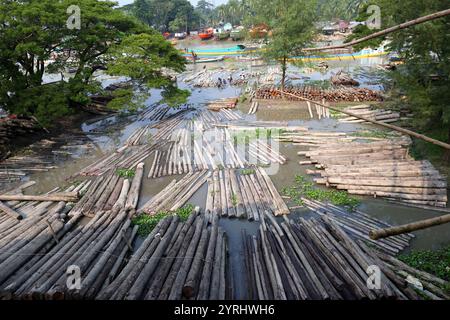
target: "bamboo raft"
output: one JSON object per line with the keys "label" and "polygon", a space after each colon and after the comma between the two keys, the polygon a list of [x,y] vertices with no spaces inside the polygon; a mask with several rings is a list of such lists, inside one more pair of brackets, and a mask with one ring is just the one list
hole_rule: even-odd
{"label": "bamboo raft", "polygon": [[[357,115],[363,116],[372,120],[379,121],[385,123],[392,123],[401,120],[400,113],[389,110],[381,109],[373,109],[367,105],[361,105],[357,106],[346,107],[345,111],[350,112]],[[367,121],[363,120],[353,117],[347,117],[343,118],[339,118],[337,121],[347,123],[368,123]]]}
{"label": "bamboo raft", "polygon": [[232,109],[236,108],[238,102],[238,98],[230,98],[226,99],[223,99],[211,101],[207,103],[207,109],[213,111],[219,111],[223,109]]}
{"label": "bamboo raft", "polygon": [[204,216],[193,213],[184,224],[177,216],[170,216],[161,221],[139,248],[131,257],[126,265],[114,280],[103,287],[95,298],[99,300],[135,300],[139,299],[150,300],[179,300],[183,299],[200,300],[223,300],[231,298],[228,287],[229,282],[228,257],[228,246],[225,232],[218,225],[218,219],[214,219],[210,226]]}
{"label": "bamboo raft", "polygon": [[[297,223],[285,217],[285,221],[279,224],[269,215],[261,215],[262,223],[256,236],[248,235],[243,231],[244,262],[248,287],[247,300],[315,300],[330,299],[337,300],[384,299],[407,299],[418,300],[423,298],[408,284],[412,276],[419,278],[424,288],[421,292],[429,298],[438,300],[448,298],[447,294],[437,286],[446,284],[446,282],[431,275],[406,266],[391,255],[380,252],[368,246],[362,240],[355,240],[344,231],[332,220],[326,217],[307,220],[301,218]],[[381,274],[380,290],[373,290],[368,287],[369,268],[374,265],[379,267]]]}
{"label": "bamboo raft", "polygon": [[369,236],[369,232],[374,229],[381,229],[390,227],[390,225],[380,220],[370,216],[360,210],[348,211],[332,204],[302,198],[302,201],[305,207],[320,216],[325,216],[337,224],[347,233],[356,239],[363,241],[378,249],[380,251],[393,255],[398,254],[407,248],[410,242],[415,236],[412,234],[407,234],[374,241]]}
{"label": "bamboo raft", "polygon": [[398,139],[386,139],[370,143],[362,142],[335,142],[325,141],[316,149],[304,152],[298,154],[311,159],[300,164],[314,164],[319,170],[311,170],[307,173],[322,176],[313,180],[317,183],[348,191],[351,194],[388,198],[411,204],[441,207],[446,207],[447,201],[447,180],[427,161],[415,161],[408,156],[408,148],[411,143],[410,139],[400,138]]}
{"label": "bamboo raft", "polygon": [[206,216],[214,216],[219,215],[223,217],[236,218],[246,218],[250,221],[259,221],[261,213],[265,211],[270,212],[276,216],[285,215],[291,213],[264,169],[253,167],[248,169],[250,174],[243,174],[235,170],[228,169],[216,171],[208,178],[208,190],[205,209]]}
{"label": "bamboo raft", "polygon": [[[67,191],[83,192],[84,196],[75,205],[65,202],[44,201],[37,205],[32,202],[21,206],[21,210],[29,214],[26,218],[20,221],[10,219],[2,223],[0,229],[0,243],[1,249],[0,264],[2,271],[0,278],[0,291],[3,299],[53,299],[94,298],[102,288],[116,278],[129,252],[133,250],[131,245],[137,233],[137,227],[132,226],[131,219],[135,214],[138,201],[143,173],[143,164],[139,164],[137,173],[132,181],[124,180],[113,174],[99,177],[93,181],[86,181],[77,186],[70,187]],[[83,277],[81,290],[67,286],[67,271],[70,266],[77,266]],[[86,225],[81,223],[82,217],[92,217]]]}
{"label": "bamboo raft", "polygon": [[[321,101],[324,99],[329,102],[350,102],[373,101],[382,101],[383,98],[380,92],[379,92],[364,88],[345,87],[343,86],[333,87],[329,89],[324,89],[316,87],[306,86],[301,87],[289,87],[284,89],[284,92],[297,95],[315,101]],[[271,100],[276,99],[283,99],[283,96],[276,87],[268,87],[266,88],[261,88],[257,90],[255,98],[258,99],[267,99]],[[284,98],[291,101],[301,101],[300,99],[285,95]]]}

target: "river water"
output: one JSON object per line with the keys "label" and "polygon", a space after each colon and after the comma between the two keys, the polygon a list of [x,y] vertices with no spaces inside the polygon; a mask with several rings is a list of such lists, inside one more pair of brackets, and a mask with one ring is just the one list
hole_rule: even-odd
{"label": "river water", "polygon": [[[116,116],[94,122],[83,124],[82,128],[95,144],[95,148],[59,163],[59,168],[46,173],[37,173],[29,177],[38,183],[27,191],[28,193],[45,192],[68,184],[67,178],[75,174],[104,155],[112,152],[123,144],[130,135],[138,128],[149,123],[149,121],[138,121],[136,116],[125,117]],[[331,74],[341,69],[351,74],[366,87],[380,90],[380,73],[373,67],[386,61],[379,57],[347,61],[328,61],[329,69],[323,72],[307,70],[295,67],[290,67],[288,73],[297,75],[301,82],[312,80],[328,80]],[[247,116],[248,107],[244,107],[240,110],[235,110],[245,119],[254,120],[287,121],[291,124],[306,126],[313,129],[346,132],[351,132],[374,127],[366,125],[343,124],[333,119],[311,120],[307,112],[294,108],[261,107],[256,115]],[[229,239],[230,255],[234,278],[234,289],[237,297],[242,297],[246,289],[244,275],[241,240],[241,231],[245,229],[248,234],[256,234],[259,223],[240,220],[222,219],[220,223],[227,233]],[[361,201],[360,210],[394,225],[412,222],[417,220],[434,217],[441,213],[408,207],[382,200],[363,197]],[[307,166],[299,166],[300,157],[296,154],[301,149],[290,144],[281,144],[280,152],[290,160],[271,177],[279,190],[293,184],[295,175],[306,175]],[[189,89],[193,92],[188,102],[195,108],[204,108],[204,103],[215,99],[239,96],[243,88],[228,86],[224,88],[192,88],[179,79],[179,87]],[[411,249],[437,249],[450,243],[450,225],[448,224],[414,233],[418,236],[411,243]],[[149,180],[144,178],[140,201],[140,205],[145,203],[159,192],[171,181],[180,177],[174,176]],[[249,70],[263,70],[271,66],[258,67],[251,63],[230,59],[223,62],[205,64],[208,69],[219,68]],[[205,206],[207,189],[206,184],[189,202],[195,205]],[[149,107],[155,105],[162,98],[157,90],[152,90],[152,95],[145,104]],[[292,213],[292,217],[301,216],[308,217],[313,214],[305,209],[299,209]],[[202,70],[204,64],[188,65],[188,74]],[[197,42],[182,43],[180,47],[206,46]],[[103,78],[105,86],[120,79]],[[225,42],[214,45],[218,47],[231,46],[235,43]],[[146,160],[146,172],[150,168],[153,158]]]}

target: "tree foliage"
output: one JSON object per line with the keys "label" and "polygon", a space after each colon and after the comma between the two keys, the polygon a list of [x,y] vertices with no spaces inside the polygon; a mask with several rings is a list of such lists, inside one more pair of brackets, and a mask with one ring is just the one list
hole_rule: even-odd
{"label": "tree foliage", "polygon": [[252,0],[252,10],[254,14],[252,20],[253,24],[265,23],[269,26],[272,35],[266,48],[264,53],[266,58],[272,60],[277,60],[281,62],[283,74],[282,81],[282,87],[284,87],[285,74],[289,57],[299,54],[304,47],[308,46],[313,39],[315,30],[314,24],[317,16],[317,4],[315,0],[273,0],[270,7],[264,0]]}
{"label": "tree foliage", "polygon": [[[413,125],[422,130],[441,128],[448,131],[450,127],[450,110],[447,105],[450,100],[450,36],[448,31],[450,26],[450,17],[445,17],[408,28],[391,34],[386,37],[362,45],[376,46],[383,40],[389,40],[389,49],[397,54],[404,60],[404,64],[399,67],[395,72],[390,73],[392,92],[390,103],[395,106],[409,107],[414,114]],[[395,1],[380,0],[368,3],[380,5],[382,16],[382,29],[396,25],[439,11],[448,9],[448,1],[442,0],[417,1],[411,0],[406,0],[399,3]],[[366,27],[357,32],[355,37],[365,36],[374,32]],[[364,7],[359,18],[364,19],[366,15]]]}
{"label": "tree foliage", "polygon": [[[81,26],[80,30],[67,28],[67,9],[73,1],[34,0],[22,1],[0,0],[0,77],[0,106],[13,113],[35,115],[44,123],[48,124],[54,118],[69,113],[76,105],[89,103],[89,94],[101,92],[101,85],[93,79],[96,71],[105,70],[111,74],[127,77],[135,82],[145,92],[144,88],[168,88],[171,84],[169,77],[162,72],[163,68],[181,72],[184,67],[184,61],[175,49],[153,30],[115,8],[115,2],[94,0],[79,0],[77,4],[81,10]],[[74,75],[54,83],[45,83],[44,78],[49,74],[65,74],[68,68],[74,69]],[[119,101],[126,107],[137,101],[132,92],[122,92],[113,103],[117,106]]]}

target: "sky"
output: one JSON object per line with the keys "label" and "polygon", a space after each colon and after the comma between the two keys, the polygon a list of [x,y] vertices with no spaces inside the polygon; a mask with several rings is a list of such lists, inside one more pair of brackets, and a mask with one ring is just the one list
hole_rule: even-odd
{"label": "sky", "polygon": [[[132,3],[135,0],[115,0],[118,1],[120,5],[124,5]],[[208,1],[215,4],[215,5],[219,5],[227,2],[227,0],[212,0]],[[195,6],[197,4],[198,0],[188,0]]]}

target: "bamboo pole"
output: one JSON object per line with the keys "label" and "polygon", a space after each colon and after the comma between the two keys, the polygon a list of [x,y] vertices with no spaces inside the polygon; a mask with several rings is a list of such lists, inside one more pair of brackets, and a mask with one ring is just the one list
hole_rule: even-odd
{"label": "bamboo pole", "polygon": [[445,224],[450,222],[450,214],[449,214],[438,217],[424,220],[389,228],[375,230],[371,230],[369,233],[370,239],[376,240],[397,235],[408,233],[415,231],[429,228],[435,226]]}
{"label": "bamboo pole", "polygon": [[426,22],[444,17],[450,15],[450,8],[445,10],[441,11],[428,15],[406,22],[386,29],[372,34],[368,36],[346,43],[338,45],[328,46],[316,48],[306,48],[302,51],[319,51],[326,50],[339,49],[349,47],[366,41],[375,38],[389,34],[412,26]]}
{"label": "bamboo pole", "polygon": [[[403,133],[407,135],[412,136],[425,141],[442,147],[450,150],[450,144],[445,143],[407,129],[402,128],[391,124],[385,123],[355,114],[351,112],[338,109],[334,107],[325,105],[321,103],[313,101],[295,94],[284,92],[285,91],[275,89],[275,91],[283,95],[288,95],[308,102],[308,101],[319,105],[325,108],[327,108],[333,111],[343,113],[356,118],[378,125]],[[448,11],[450,12],[450,8]]]}

